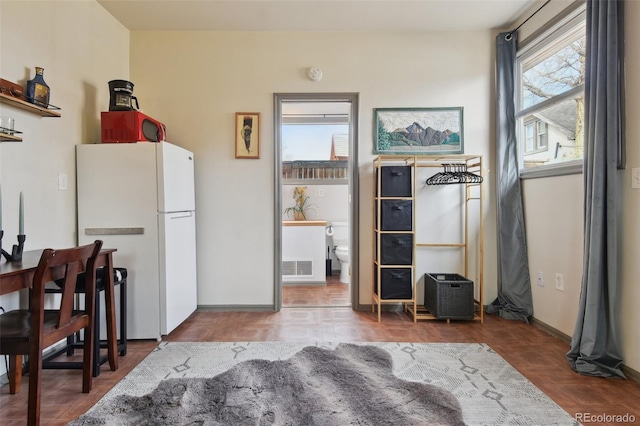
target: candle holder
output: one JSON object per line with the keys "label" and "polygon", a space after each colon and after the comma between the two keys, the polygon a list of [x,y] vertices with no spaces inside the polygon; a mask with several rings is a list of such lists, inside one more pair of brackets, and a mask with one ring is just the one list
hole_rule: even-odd
{"label": "candle holder", "polygon": [[12,253],[10,254],[2,248],[2,239],[4,234],[4,230],[0,230],[0,251],[2,256],[8,261],[21,261],[24,247],[24,243],[26,239],[26,235],[22,234],[17,235],[18,244],[16,245],[14,244],[12,248]]}

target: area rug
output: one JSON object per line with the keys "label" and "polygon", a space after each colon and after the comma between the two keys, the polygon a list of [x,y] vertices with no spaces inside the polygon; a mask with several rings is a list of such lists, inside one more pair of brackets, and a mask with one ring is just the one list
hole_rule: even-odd
{"label": "area rug", "polygon": [[359,343],[355,344],[331,343],[306,344],[277,342],[223,343],[169,343],[162,343],[88,412],[70,425],[104,424],[109,425],[147,424],[256,425],[380,425],[397,424],[422,425],[579,425],[577,421],[558,406],[485,344]]}

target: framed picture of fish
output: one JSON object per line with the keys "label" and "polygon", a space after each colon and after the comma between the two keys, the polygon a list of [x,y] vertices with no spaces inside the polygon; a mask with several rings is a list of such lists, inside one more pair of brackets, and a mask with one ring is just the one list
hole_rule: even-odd
{"label": "framed picture of fish", "polygon": [[406,155],[464,154],[463,127],[463,107],[444,107],[440,108],[374,108],[374,154]]}
{"label": "framed picture of fish", "polygon": [[260,159],[260,113],[254,112],[237,112],[235,115],[236,136],[235,137],[235,158],[252,159]]}

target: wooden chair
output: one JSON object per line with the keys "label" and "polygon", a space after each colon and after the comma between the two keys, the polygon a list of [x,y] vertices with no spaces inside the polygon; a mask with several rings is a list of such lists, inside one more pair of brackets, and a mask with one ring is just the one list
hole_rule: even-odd
{"label": "wooden chair", "polygon": [[[102,247],[102,241],[98,240],[92,244],[74,248],[56,250],[44,249],[33,279],[29,310],[13,310],[0,316],[0,354],[9,355],[9,372],[10,392],[15,393],[19,391],[22,369],[22,355],[29,354],[29,363],[28,425],[39,425],[40,419],[42,369],[43,350],[80,330],[84,330],[83,365],[83,382],[82,391],[86,393],[90,392],[92,385],[93,346],[94,334],[96,279],[96,258]],[[61,278],[64,282],[58,310],[45,309],[45,284],[49,281]],[[74,310],[74,295],[79,272],[85,270],[85,311]]]}

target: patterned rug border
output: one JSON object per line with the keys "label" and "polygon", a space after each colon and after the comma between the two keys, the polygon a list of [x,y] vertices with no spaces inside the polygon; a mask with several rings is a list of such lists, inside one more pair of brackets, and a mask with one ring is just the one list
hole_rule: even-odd
{"label": "patterned rug border", "polygon": [[[414,343],[392,342],[349,342],[356,345],[372,345],[383,349],[391,354],[393,361],[393,373],[399,378],[439,386],[453,393],[460,400],[466,424],[471,425],[579,425],[579,423],[508,363],[488,345],[481,343]],[[314,346],[331,349],[343,342],[162,342],[147,357],[105,395],[90,411],[108,403],[119,394],[141,396],[151,392],[163,379],[187,377],[212,377],[225,371],[240,362],[251,359],[280,360],[287,359],[306,346]]]}

